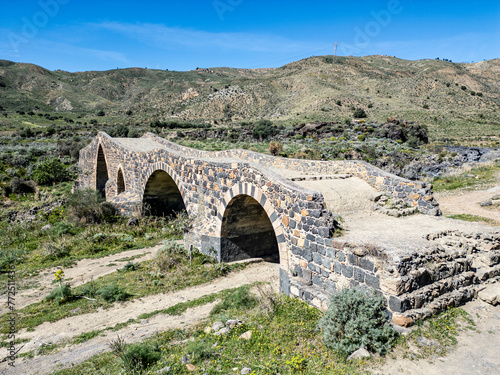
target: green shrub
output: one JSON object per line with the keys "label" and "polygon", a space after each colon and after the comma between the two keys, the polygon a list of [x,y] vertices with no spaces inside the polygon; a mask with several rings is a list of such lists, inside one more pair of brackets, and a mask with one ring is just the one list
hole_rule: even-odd
{"label": "green shrub", "polygon": [[218,355],[218,349],[214,348],[212,342],[200,340],[201,341],[192,341],[187,345],[186,350],[190,357],[194,361],[201,361],[210,359]]}
{"label": "green shrub", "polygon": [[43,161],[37,164],[33,169],[32,173],[32,177],[38,184],[43,185],[50,185],[54,183],[62,182],[71,180],[73,177],[64,164],[57,158],[51,158]]}
{"label": "green shrub", "polygon": [[152,267],[155,273],[167,273],[182,263],[189,255],[184,247],[172,241],[167,243],[164,247],[157,251],[152,263]]}
{"label": "green shrub", "polygon": [[363,346],[369,351],[384,354],[393,344],[397,337],[397,332],[388,324],[385,314],[385,302],[382,297],[376,295],[360,289],[352,288],[354,289],[346,289],[334,294],[331,298],[330,305],[325,315],[319,322],[319,326],[323,332],[325,344],[332,349],[343,353],[350,354]]}
{"label": "green shrub", "polygon": [[152,365],[158,361],[161,356],[160,352],[156,350],[151,346],[147,344],[142,343],[138,343],[127,346],[124,352],[125,362],[131,364],[133,368],[129,368],[129,371],[133,369],[137,371],[141,371]]}
{"label": "green shrub", "polygon": [[133,263],[129,261],[129,262],[126,263],[119,271],[125,272],[130,271],[134,271],[138,269],[138,265]]}
{"label": "green shrub", "polygon": [[273,123],[269,120],[265,120],[263,119],[258,122],[254,127],[252,131],[252,136],[257,139],[263,140],[275,134],[276,130],[276,129],[273,125]]}
{"label": "green shrub", "polygon": [[77,233],[77,229],[71,223],[64,221],[59,221],[61,222],[56,222],[52,228],[51,229],[54,235],[58,237],[61,237],[67,234],[74,235]]}
{"label": "green shrub", "polygon": [[71,289],[70,284],[62,284],[59,286],[46,297],[45,300],[49,302],[53,301],[58,305],[60,305],[71,300],[73,296],[72,290]]}
{"label": "green shrub", "polygon": [[109,346],[115,356],[120,357],[127,372],[133,374],[139,374],[141,373],[150,366],[154,364],[160,359],[161,355],[158,348],[155,348],[150,345],[145,343],[141,343],[126,345],[124,340],[119,335],[117,339],[112,341]]}
{"label": "green shrub", "polygon": [[99,194],[101,193],[89,188],[87,189],[77,190],[69,196],[66,205],[69,219],[76,223],[91,223],[112,222],[116,221],[116,212],[113,206],[109,203],[104,201],[104,198]]}
{"label": "green shrub", "polygon": [[97,291],[97,295],[101,296],[106,302],[110,302],[123,301],[129,298],[130,294],[123,288],[114,283],[106,285]]}
{"label": "green shrub", "polygon": [[357,108],[354,110],[353,117],[356,118],[366,118],[367,116],[366,112],[361,108]]}
{"label": "green shrub", "polygon": [[250,293],[250,285],[245,285],[240,287],[234,291],[228,294],[223,300],[213,307],[210,313],[211,316],[219,314],[224,311],[228,310],[232,308],[241,309],[250,309],[257,305],[258,301],[256,297]]}

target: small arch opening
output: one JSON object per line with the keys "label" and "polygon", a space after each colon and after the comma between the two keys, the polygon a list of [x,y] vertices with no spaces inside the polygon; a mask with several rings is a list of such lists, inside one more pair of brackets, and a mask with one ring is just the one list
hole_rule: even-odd
{"label": "small arch opening", "polygon": [[163,170],[156,170],[149,178],[146,184],[143,199],[143,212],[145,215],[149,215],[161,217],[166,217],[175,215],[186,210],[186,208],[180,191],[172,177]]}
{"label": "small arch opening", "polygon": [[120,169],[118,170],[117,179],[117,195],[120,194],[125,191],[125,184],[122,170]]}
{"label": "small arch opening", "polygon": [[230,201],[224,213],[221,231],[221,261],[233,261],[259,257],[274,262],[279,263],[279,248],[275,232],[271,222],[266,212],[263,208],[260,203],[250,196],[246,195],[238,195]]}
{"label": "small arch opening", "polygon": [[99,146],[97,158],[96,175],[96,190],[100,192],[103,197],[106,198],[105,186],[109,178],[108,174],[108,170],[105,157],[102,146],[100,144]]}

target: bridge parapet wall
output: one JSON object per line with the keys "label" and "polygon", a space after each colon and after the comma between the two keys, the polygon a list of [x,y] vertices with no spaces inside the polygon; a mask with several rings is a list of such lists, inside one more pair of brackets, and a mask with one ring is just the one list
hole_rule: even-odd
{"label": "bridge parapet wall", "polygon": [[411,207],[417,207],[419,212],[434,216],[441,215],[437,202],[434,198],[431,183],[425,182],[408,180],[382,170],[364,161],[347,160],[335,161],[321,161],[276,157],[247,150],[239,149],[212,152],[192,149],[174,143],[147,132],[144,136],[164,145],[169,148],[193,157],[206,158],[232,158],[246,160],[265,167],[291,170],[313,174],[351,174],[364,180],[376,189],[401,199]]}

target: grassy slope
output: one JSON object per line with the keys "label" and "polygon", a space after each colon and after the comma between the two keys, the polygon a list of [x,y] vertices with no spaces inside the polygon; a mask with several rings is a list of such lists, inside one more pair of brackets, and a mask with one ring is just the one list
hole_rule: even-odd
{"label": "grassy slope", "polygon": [[[370,119],[382,121],[388,116],[395,115],[429,125],[433,137],[455,136],[460,137],[497,135],[500,128],[500,89],[498,83],[500,72],[500,59],[470,64],[461,64],[432,60],[409,61],[385,56],[361,57],[314,57],[291,63],[280,68],[251,70],[224,68],[178,72],[133,68],[107,71],[70,73],[61,71],[52,72],[31,64],[22,64],[0,61],[0,87],[0,106],[11,111],[18,109],[31,110],[35,106],[47,111],[60,107],[62,99],[67,99],[75,110],[86,112],[104,108],[106,112],[121,115],[130,107],[135,113],[162,118],[176,117],[186,120],[204,119],[209,120],[245,120],[266,117],[291,123],[312,120],[341,120],[352,115],[351,106],[365,108]],[[191,97],[184,95],[190,88],[196,93]],[[472,95],[472,91],[479,92],[484,96]]]}

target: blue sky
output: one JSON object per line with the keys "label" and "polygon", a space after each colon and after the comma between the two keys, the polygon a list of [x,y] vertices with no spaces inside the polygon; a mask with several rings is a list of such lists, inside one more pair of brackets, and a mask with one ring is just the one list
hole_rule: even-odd
{"label": "blue sky", "polygon": [[189,70],[198,67],[227,66],[241,68],[277,67],[308,56],[333,54],[333,43],[338,41],[337,54],[359,56],[376,54],[391,55],[410,60],[441,57],[458,62],[500,58],[500,1],[393,0],[375,1],[284,1],[238,0],[160,1],[114,1],[72,0],[9,1],[3,0],[0,15],[0,59],[34,63],[52,70],[59,69],[70,71],[103,70],[138,66],[158,69]]}

